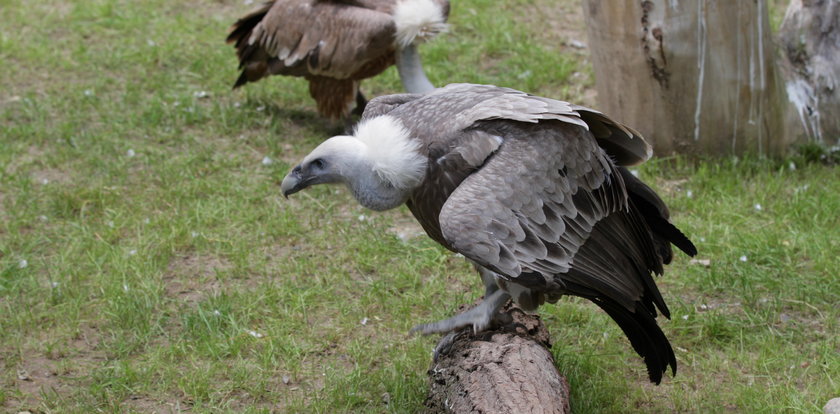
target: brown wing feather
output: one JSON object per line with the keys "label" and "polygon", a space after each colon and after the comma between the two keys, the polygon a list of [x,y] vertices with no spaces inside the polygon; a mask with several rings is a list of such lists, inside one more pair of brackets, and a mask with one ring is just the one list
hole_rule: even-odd
{"label": "brown wing feather", "polygon": [[280,74],[296,76],[313,75],[334,77],[341,79],[349,78],[363,69],[368,76],[371,71],[367,66],[373,61],[381,60],[382,55],[393,54],[393,35],[395,27],[388,8],[384,7],[386,2],[360,2],[276,0],[239,20],[232,29],[227,41],[235,42],[243,68],[264,63],[270,70],[270,74]]}

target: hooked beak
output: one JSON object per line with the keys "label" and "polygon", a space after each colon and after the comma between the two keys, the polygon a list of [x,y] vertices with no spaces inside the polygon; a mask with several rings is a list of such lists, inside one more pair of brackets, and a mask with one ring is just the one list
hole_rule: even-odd
{"label": "hooked beak", "polygon": [[307,187],[307,181],[303,178],[301,173],[302,169],[300,165],[297,165],[283,180],[281,184],[281,191],[284,197],[288,198],[288,196],[297,192]]}

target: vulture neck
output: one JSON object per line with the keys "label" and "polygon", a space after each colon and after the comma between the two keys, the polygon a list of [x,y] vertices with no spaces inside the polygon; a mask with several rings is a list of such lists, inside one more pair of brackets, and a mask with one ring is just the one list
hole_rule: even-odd
{"label": "vulture neck", "polygon": [[434,85],[429,81],[423,69],[419,54],[416,45],[410,44],[398,52],[396,58],[396,63],[399,74],[404,87],[407,92],[420,94],[428,92],[435,89]]}
{"label": "vulture neck", "polygon": [[397,188],[381,178],[378,173],[370,169],[365,169],[365,173],[348,180],[347,184],[356,199],[363,207],[377,211],[382,211],[398,207],[407,200],[410,190]]}

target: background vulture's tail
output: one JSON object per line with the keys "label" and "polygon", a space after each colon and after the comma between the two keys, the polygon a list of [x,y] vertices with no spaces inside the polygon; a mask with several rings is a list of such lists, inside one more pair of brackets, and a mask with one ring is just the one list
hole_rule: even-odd
{"label": "background vulture's tail", "polygon": [[697,250],[693,243],[675,226],[669,220],[669,211],[663,200],[649,187],[624,167],[618,167],[631,202],[639,211],[652,232],[653,240],[664,264],[671,263],[672,256],[671,243],[688,255],[693,257],[697,254]]}
{"label": "background vulture's tail", "polygon": [[252,31],[263,19],[275,2],[273,0],[266,2],[259,8],[241,18],[231,26],[230,32],[226,40],[227,43],[233,43],[237,50],[237,54],[240,61],[239,68],[243,69],[241,74],[233,86],[234,89],[240,87],[246,83],[255,81],[267,75],[267,56],[262,56],[266,53],[257,43],[249,45],[248,42],[251,36]]}

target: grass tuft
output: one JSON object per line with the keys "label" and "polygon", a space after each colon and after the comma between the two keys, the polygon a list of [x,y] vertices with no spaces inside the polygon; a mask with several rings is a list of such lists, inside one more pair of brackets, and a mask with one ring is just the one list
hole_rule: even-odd
{"label": "grass tuft", "polygon": [[[0,75],[0,363],[0,408],[12,412],[414,412],[423,403],[433,338],[407,336],[412,325],[446,317],[481,294],[481,283],[470,266],[423,236],[405,208],[381,214],[362,210],[342,188],[318,188],[285,201],[276,188],[288,168],[335,129],[317,117],[304,80],[275,77],[233,92],[230,88],[237,74],[234,50],[223,42],[227,27],[248,9],[238,2],[191,0],[187,2],[91,0],[77,2],[4,0],[0,9],[0,61],[6,63]],[[814,412],[837,393],[840,376],[838,242],[840,187],[832,154],[805,147],[789,159],[655,160],[638,169],[671,206],[674,221],[695,241],[708,266],[678,256],[659,282],[674,319],[660,322],[675,347],[680,369],[676,377],[653,387],[619,328],[592,304],[574,298],[541,309],[554,339],[553,353],[572,386],[574,412]],[[582,50],[566,45],[583,37],[579,6],[573,2],[464,0],[452,3],[451,32],[421,48],[431,80],[437,84],[468,82],[493,83],[591,105],[591,73]],[[395,69],[361,86],[369,97],[401,91]]]}

